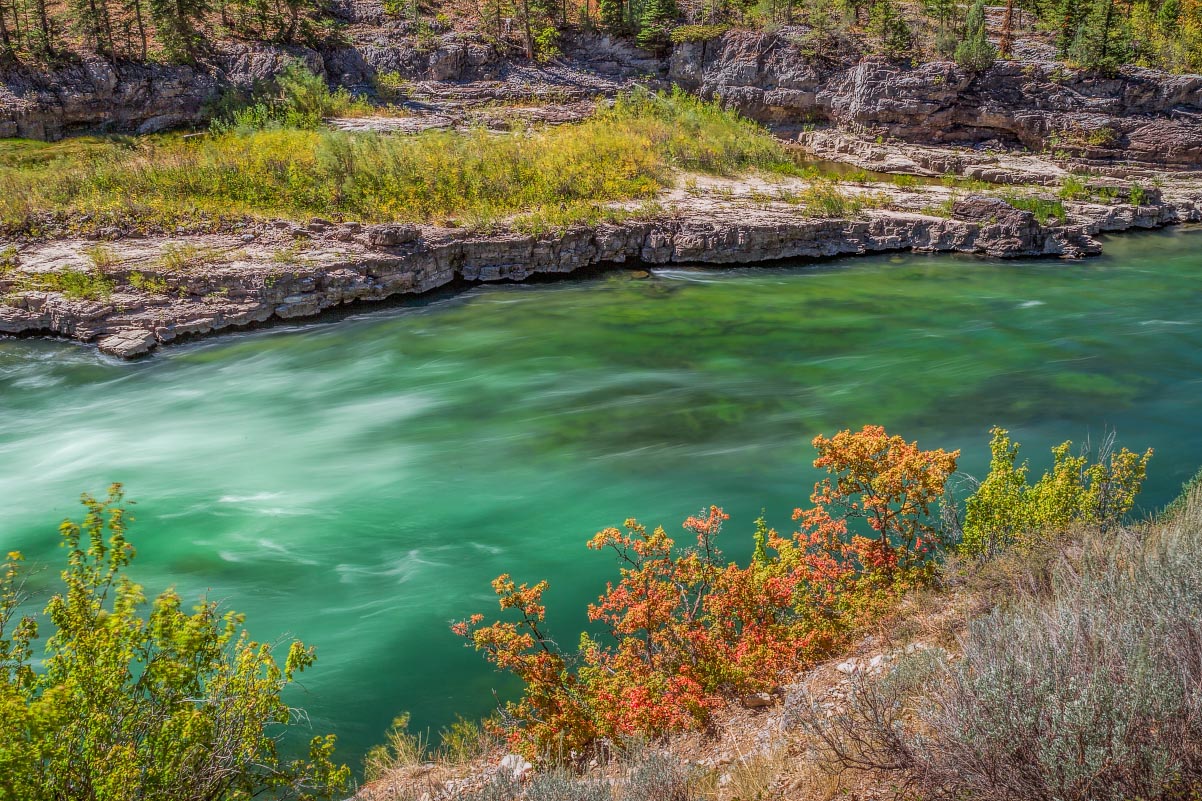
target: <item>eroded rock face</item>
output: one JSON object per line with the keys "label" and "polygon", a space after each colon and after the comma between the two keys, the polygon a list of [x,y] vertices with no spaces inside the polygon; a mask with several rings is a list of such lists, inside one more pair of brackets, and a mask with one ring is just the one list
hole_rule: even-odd
{"label": "eroded rock face", "polygon": [[196,123],[201,119],[204,105],[217,96],[218,79],[198,68],[182,66],[111,64],[98,58],[47,73],[21,68],[0,71],[0,137],[20,137],[40,139],[56,139],[74,130],[102,127],[148,133]]}
{"label": "eroded rock face", "polygon": [[732,31],[712,41],[678,46],[670,58],[670,77],[686,88],[717,98],[756,120],[781,124],[832,123],[842,128],[929,145],[992,143],[1038,151],[1063,149],[1090,159],[1124,159],[1174,166],[1202,166],[1202,76],[1172,74],[1127,67],[1116,78],[1093,75],[1051,61],[999,61],[983,74],[971,74],[948,62],[932,62],[909,68],[874,57],[859,59],[855,53],[828,53],[819,61],[802,54],[803,29],[784,29],[772,35]]}
{"label": "eroded rock face", "polygon": [[[742,202],[696,200],[663,217],[572,228],[556,234],[533,236],[512,232],[478,235],[456,230],[393,225],[363,226],[316,221],[307,227],[308,246],[293,264],[278,258],[296,232],[267,226],[250,240],[233,233],[193,237],[197,246],[229,256],[182,270],[166,270],[157,259],[163,247],[179,238],[123,239],[110,245],[122,265],[109,274],[121,287],[135,269],[164,288],[158,293],[125,289],[102,301],[73,300],[54,292],[20,291],[20,272],[63,269],[76,263],[88,242],[59,240],[22,247],[16,271],[0,277],[0,334],[49,333],[97,344],[102,351],[128,359],[174,340],[281,319],[308,317],[343,304],[426,292],[454,281],[522,280],[537,274],[565,274],[595,265],[742,264],[788,258],[814,258],[904,250],[976,253],[999,257],[1082,257],[1101,251],[1091,233],[1202,219],[1202,191],[1169,200],[1147,206],[1083,204],[1071,210],[1070,224],[1041,225],[1034,216],[991,196],[971,196],[955,201],[947,218],[909,210],[873,211],[857,219],[819,219],[784,201],[752,206]],[[912,208],[926,201],[914,195]]]}
{"label": "eroded rock face", "polygon": [[[461,103],[507,101],[543,97],[581,100],[612,94],[635,77],[661,73],[664,64],[649,53],[605,36],[583,35],[567,46],[564,58],[547,66],[503,58],[493,45],[480,38],[456,33],[443,34],[433,47],[421,45],[403,23],[384,19],[381,10],[377,29],[360,29],[353,45],[322,50],[257,42],[222,42],[196,66],[172,66],[121,62],[113,64],[98,58],[50,71],[0,65],[0,138],[17,136],[53,140],[72,133],[97,130],[148,133],[205,122],[205,109],[227,87],[247,88],[276,76],[290,61],[299,60],[332,83],[366,95],[374,94],[376,76],[390,72],[423,87],[423,93]],[[350,0],[339,7],[350,18],[371,20],[379,4]]]}

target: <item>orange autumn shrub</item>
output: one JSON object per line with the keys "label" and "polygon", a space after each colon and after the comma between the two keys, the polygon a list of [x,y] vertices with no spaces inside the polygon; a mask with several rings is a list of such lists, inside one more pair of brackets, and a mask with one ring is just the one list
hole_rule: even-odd
{"label": "orange autumn shrub", "polygon": [[589,619],[604,631],[582,634],[577,651],[564,654],[544,631],[546,582],[518,586],[505,574],[493,582],[502,610],[514,610],[514,619],[484,625],[480,614],[451,626],[494,665],[522,679],[525,692],[505,708],[510,743],[529,757],[565,756],[602,737],[652,736],[702,725],[732,697],[773,689],[784,675],[826,655],[900,591],[928,577],[940,542],[931,513],[957,463],[958,452],[925,451],[873,425],[814,439],[820,457],[814,463],[829,474],[813,488],[813,508],[794,511],[799,530],[785,537],[756,520],[754,558],[745,566],[725,560],[716,543],[728,515],[715,505],[683,522],[696,541],[682,548],[660,526],[651,531],[635,520],[601,531],[588,542],[589,549],[614,553],[620,575],[588,609]]}

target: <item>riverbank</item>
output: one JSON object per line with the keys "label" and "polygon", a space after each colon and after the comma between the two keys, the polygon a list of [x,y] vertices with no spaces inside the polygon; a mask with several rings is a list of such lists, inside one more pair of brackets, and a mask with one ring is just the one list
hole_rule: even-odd
{"label": "riverbank", "polygon": [[74,238],[9,245],[0,277],[0,332],[17,335],[51,335],[97,345],[102,352],[123,358],[137,357],[169,342],[283,320],[311,317],[336,306],[425,293],[457,282],[520,281],[535,275],[565,275],[589,268],[621,265],[633,269],[673,264],[743,265],[789,258],[815,258],[893,251],[973,253],[1004,258],[1033,257],[1081,258],[1101,252],[1093,235],[1202,220],[1202,181],[1190,178],[1163,180],[1160,187],[1098,178],[1084,191],[1090,201],[1062,201],[1032,188],[988,191],[956,185],[921,185],[907,181],[854,183],[770,175],[735,178],[690,175],[651,203],[611,204],[605,221],[527,233],[509,225],[486,231],[403,224],[366,225],[315,219],[303,224],[285,220],[228,222],[219,232],[120,238],[113,241]]}

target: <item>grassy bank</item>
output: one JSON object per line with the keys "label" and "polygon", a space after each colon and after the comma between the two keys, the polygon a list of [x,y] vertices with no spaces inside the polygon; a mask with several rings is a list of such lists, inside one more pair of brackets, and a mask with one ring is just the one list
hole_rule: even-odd
{"label": "grassy bank", "polygon": [[485,224],[522,212],[553,216],[560,222],[590,218],[603,203],[649,199],[670,183],[677,168],[723,175],[751,168],[793,171],[793,163],[781,146],[759,127],[713,105],[679,92],[660,96],[641,93],[625,97],[581,124],[503,135],[486,132],[429,132],[413,136],[386,136],[279,127],[253,131],[238,130],[192,138],[170,137],[70,145],[61,149],[10,144],[0,151],[0,225],[11,234],[36,234],[49,213],[63,219],[87,219],[88,225],[168,225],[202,215],[253,215],[296,218],[335,216],[353,220]]}

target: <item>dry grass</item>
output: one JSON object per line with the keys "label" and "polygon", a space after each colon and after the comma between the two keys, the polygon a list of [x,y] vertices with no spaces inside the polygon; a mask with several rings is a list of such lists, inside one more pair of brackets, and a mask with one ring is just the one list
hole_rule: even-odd
{"label": "dry grass", "polygon": [[51,158],[44,147],[0,148],[0,230],[13,234],[35,234],[49,213],[67,221],[87,217],[91,226],[149,223],[165,226],[203,216],[254,215],[302,219],[316,215],[362,220],[430,222],[458,217],[481,225],[526,213],[561,224],[586,217],[613,202],[650,199],[672,182],[678,169],[730,175],[753,167],[791,171],[793,162],[780,145],[760,128],[713,105],[679,92],[669,95],[632,94],[580,124],[500,136],[487,132],[431,132],[403,137],[288,128],[229,132],[202,138],[161,137],[135,141],[93,142]]}
{"label": "dry grass", "polygon": [[1034,548],[1005,552],[979,567],[953,566],[949,573],[966,605],[967,624],[955,657],[933,649],[905,657],[883,676],[854,675],[846,704],[836,710],[823,709],[812,694],[797,712],[803,727],[836,755],[843,770],[868,774],[925,797],[970,797],[987,801],[1017,799],[1083,801],[1187,798],[1202,786],[1202,689],[1202,492],[1196,488],[1171,518],[1115,532],[1083,526]]}

